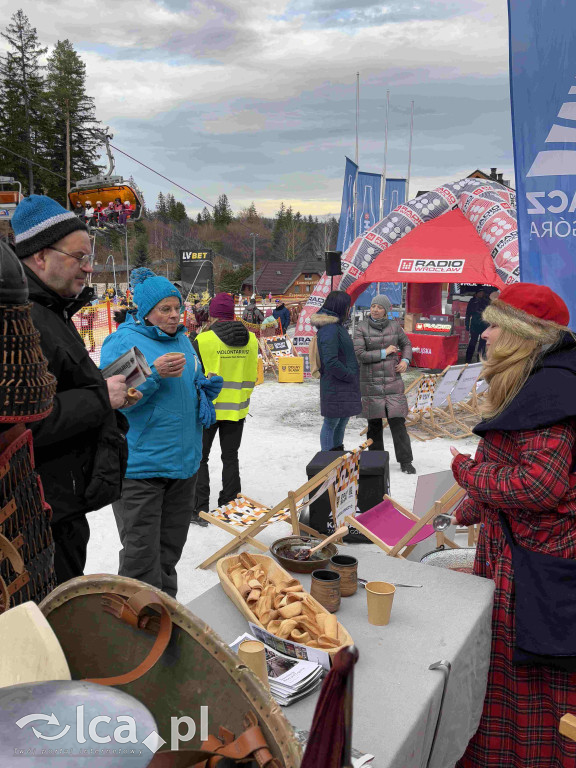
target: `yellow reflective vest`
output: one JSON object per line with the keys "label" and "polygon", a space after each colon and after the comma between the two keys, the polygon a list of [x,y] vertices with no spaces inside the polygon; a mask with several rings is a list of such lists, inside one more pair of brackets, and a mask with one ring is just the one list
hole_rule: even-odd
{"label": "yellow reflective vest", "polygon": [[243,347],[236,347],[225,344],[214,331],[209,330],[199,334],[196,339],[206,374],[211,373],[222,376],[224,380],[221,392],[214,403],[217,420],[239,421],[248,415],[251,394],[257,377],[258,359],[258,343],[254,334],[250,332],[248,344]]}

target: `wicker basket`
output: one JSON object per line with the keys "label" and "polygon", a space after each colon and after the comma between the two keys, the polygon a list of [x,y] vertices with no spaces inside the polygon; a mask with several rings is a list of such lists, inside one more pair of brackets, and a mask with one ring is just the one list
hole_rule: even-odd
{"label": "wicker basket", "polygon": [[39,333],[33,325],[31,317],[31,305],[27,303],[22,305],[0,305],[0,338],[0,422],[16,423],[22,421],[31,422],[45,418],[51,411],[53,397],[56,391],[56,378],[48,371],[48,364],[41,350]]}
{"label": "wicker basket", "polygon": [[50,509],[45,502],[40,479],[34,469],[31,432],[22,425],[17,425],[0,435],[0,613],[10,607],[30,600],[40,603],[55,587],[54,566],[54,547],[50,523]]}

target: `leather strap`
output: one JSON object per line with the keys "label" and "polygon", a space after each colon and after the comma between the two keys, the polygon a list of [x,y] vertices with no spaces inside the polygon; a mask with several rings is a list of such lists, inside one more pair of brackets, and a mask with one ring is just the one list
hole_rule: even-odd
{"label": "leather strap", "polygon": [[220,728],[220,738],[210,735],[207,740],[203,742],[199,750],[164,751],[156,754],[149,765],[149,768],[215,768],[223,758],[229,758],[241,764],[251,760],[256,762],[260,768],[282,768],[277,760],[273,757],[254,713],[250,711],[245,717],[246,730],[235,740],[230,739],[234,737],[227,729]]}
{"label": "leather strap", "polygon": [[14,544],[7,539],[4,535],[0,534],[0,561],[7,557],[18,576],[16,580],[7,586],[4,580],[0,576],[0,613],[8,610],[10,606],[10,597],[29,580],[29,576],[25,569],[24,562]]}
{"label": "leather strap", "polygon": [[161,613],[159,630],[155,642],[147,657],[132,671],[114,677],[87,679],[88,682],[111,686],[123,685],[137,680],[153,668],[164,652],[170,640],[172,631],[172,620],[161,598],[150,590],[141,590],[127,600],[117,595],[112,594],[103,596],[103,610],[116,616],[127,624],[136,628],[147,628],[149,616],[141,616],[144,609],[150,607],[158,608]]}
{"label": "leather strap", "polygon": [[18,575],[22,575],[24,572],[24,562],[20,554],[12,542],[9,541],[4,535],[0,534],[0,559],[7,558]]}

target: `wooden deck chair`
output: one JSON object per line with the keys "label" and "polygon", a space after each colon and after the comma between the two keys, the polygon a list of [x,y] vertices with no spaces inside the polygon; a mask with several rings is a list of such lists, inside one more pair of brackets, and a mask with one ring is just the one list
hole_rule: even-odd
{"label": "wooden deck chair", "polygon": [[435,516],[441,514],[449,514],[465,496],[465,491],[455,483],[441,498],[433,503],[428,510],[420,518],[387,495],[385,495],[383,501],[371,509],[355,517],[347,516],[345,520],[368,538],[390,556],[405,559],[412,551],[416,545],[435,534],[438,547],[444,545],[454,548],[460,548],[442,532],[435,532],[431,523]]}
{"label": "wooden deck chair", "polygon": [[[210,512],[199,512],[201,518],[232,534],[233,539],[201,563],[198,568],[203,569],[225,556],[244,544],[250,544],[263,552],[268,551],[268,547],[255,538],[263,528],[275,522],[288,521],[292,524],[292,533],[297,536],[303,531],[322,539],[326,537],[299,521],[299,513],[328,490],[333,517],[336,521],[336,486],[339,481],[339,469],[347,463],[351,453],[346,453],[336,459],[295,491],[290,491],[286,497],[275,506],[271,508],[242,494],[228,504],[222,506]],[[364,443],[358,449],[360,453],[369,443]]]}
{"label": "wooden deck chair", "polygon": [[477,423],[479,416],[479,409],[476,388],[483,364],[481,363],[474,363],[466,366],[450,395],[450,403],[458,419],[463,420],[473,420]]}
{"label": "wooden deck chair", "polygon": [[432,405],[435,390],[438,383],[442,376],[437,374],[424,374],[418,381],[418,385],[416,389],[415,401],[410,410],[406,420],[406,426],[411,436],[420,441],[427,441],[439,436]]}
{"label": "wooden deck chair", "polygon": [[[411,382],[405,390],[405,394],[408,402],[409,411],[411,411],[416,403],[419,383],[424,378],[424,374],[421,375]],[[363,436],[367,434],[368,428],[367,426],[361,431],[360,435]],[[388,425],[388,420],[384,417],[383,422],[383,429]]]}
{"label": "wooden deck chair", "polygon": [[457,365],[446,368],[442,378],[436,385],[432,402],[432,413],[435,420],[435,427],[441,436],[459,439],[473,435],[470,426],[456,417],[451,399],[452,393],[456,387],[467,365]]}

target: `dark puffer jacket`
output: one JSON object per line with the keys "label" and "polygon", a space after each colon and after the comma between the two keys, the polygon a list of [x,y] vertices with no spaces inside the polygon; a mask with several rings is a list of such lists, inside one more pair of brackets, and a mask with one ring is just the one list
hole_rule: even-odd
{"label": "dark puffer jacket", "polygon": [[320,392],[321,416],[332,418],[350,417],[361,413],[362,405],[360,394],[359,371],[352,340],[336,314],[327,310],[321,310],[310,318],[311,324],[317,328],[317,342],[321,365]]}
{"label": "dark puffer jacket", "polygon": [[403,329],[394,321],[388,320],[381,331],[369,319],[365,319],[357,326],[354,337],[354,349],[360,364],[360,383],[363,409],[362,414],[366,419],[407,417],[408,409],[402,376],[394,370],[400,358],[395,354],[381,360],[381,350],[393,344],[399,348],[401,359],[412,360],[412,348],[410,342]]}

